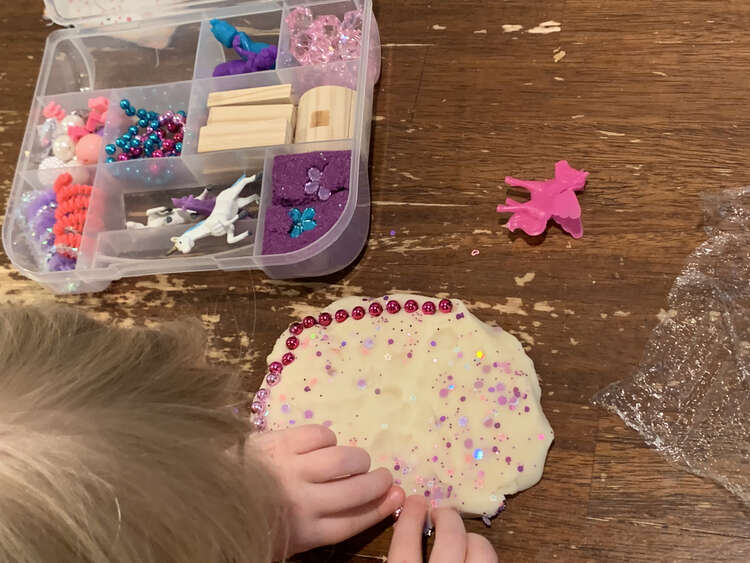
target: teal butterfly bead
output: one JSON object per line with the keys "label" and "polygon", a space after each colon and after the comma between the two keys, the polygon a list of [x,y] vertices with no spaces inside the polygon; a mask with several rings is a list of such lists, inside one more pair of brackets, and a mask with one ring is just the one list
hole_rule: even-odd
{"label": "teal butterfly bead", "polygon": [[309,231],[316,227],[317,224],[314,218],[316,214],[315,210],[311,208],[307,208],[301,212],[296,208],[292,208],[288,214],[292,221],[292,225],[289,233],[291,238],[297,238],[307,231]]}

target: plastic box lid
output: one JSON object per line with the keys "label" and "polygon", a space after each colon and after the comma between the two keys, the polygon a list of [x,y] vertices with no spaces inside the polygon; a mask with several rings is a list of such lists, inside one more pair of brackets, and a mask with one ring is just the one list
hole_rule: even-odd
{"label": "plastic box lid", "polygon": [[259,1],[261,0],[246,0],[239,2],[234,0],[79,0],[44,0],[47,17],[57,24],[63,26],[88,27],[98,27],[108,25],[126,24],[133,21],[160,18],[182,14],[201,9],[215,9]]}

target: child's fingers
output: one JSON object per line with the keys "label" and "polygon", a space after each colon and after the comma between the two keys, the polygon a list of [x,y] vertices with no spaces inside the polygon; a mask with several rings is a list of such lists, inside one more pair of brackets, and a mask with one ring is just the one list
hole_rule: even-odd
{"label": "child's fingers", "polygon": [[383,496],[359,507],[323,518],[320,522],[320,534],[327,539],[327,543],[337,543],[353,536],[367,529],[392,515],[398,507],[403,505],[405,495],[402,488],[393,486]]}
{"label": "child's fingers", "polygon": [[498,563],[497,553],[488,540],[479,534],[469,533],[467,539],[466,563]]}
{"label": "child's fingers", "polygon": [[336,446],[319,449],[308,453],[298,458],[301,465],[300,473],[303,478],[315,483],[321,483],[348,476],[356,475],[368,472],[370,467],[370,456],[366,451],[360,448],[347,446]]}
{"label": "child's fingers", "polygon": [[336,434],[328,428],[321,425],[307,425],[296,428],[283,430],[285,434],[283,438],[289,448],[293,453],[302,454],[318,449],[328,447],[335,446],[337,442]]}
{"label": "child's fingers", "polygon": [[463,521],[458,513],[454,509],[444,508],[432,510],[431,515],[435,528],[435,541],[430,559],[430,563],[452,563],[463,562],[466,556],[467,542],[465,529]]}
{"label": "child's fingers", "polygon": [[391,542],[387,559],[388,563],[422,563],[422,540],[427,510],[427,504],[423,497],[416,494],[407,498],[395,527]]}
{"label": "child's fingers", "polygon": [[380,468],[368,473],[320,484],[310,486],[310,505],[320,507],[319,515],[329,515],[358,507],[368,503],[384,495],[392,485],[393,479],[390,471],[384,468]]}

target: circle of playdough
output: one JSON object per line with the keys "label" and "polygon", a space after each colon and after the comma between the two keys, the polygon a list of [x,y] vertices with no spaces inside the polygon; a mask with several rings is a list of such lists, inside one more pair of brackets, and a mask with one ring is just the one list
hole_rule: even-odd
{"label": "circle of playdough", "polygon": [[54,156],[65,162],[71,160],[75,155],[75,145],[71,138],[67,135],[60,135],[53,140],[52,149]]}
{"label": "circle of playdough", "polygon": [[362,447],[370,453],[372,468],[384,466],[391,470],[395,480],[408,494],[423,494],[433,507],[450,505],[467,515],[490,517],[502,509],[505,496],[532,486],[540,480],[553,432],[540,406],[541,391],[534,367],[515,336],[479,321],[459,300],[441,300],[409,295],[393,295],[376,300],[348,297],[327,307],[321,317],[326,326],[306,320],[292,325],[277,341],[268,359],[269,372],[251,407],[256,426],[274,430],[310,423],[328,425],[337,435],[339,444]]}
{"label": "circle of playdough", "polygon": [[87,165],[95,164],[98,160],[102,144],[102,139],[99,135],[93,134],[89,134],[82,137],[78,142],[75,148],[75,153],[77,158],[82,164]]}

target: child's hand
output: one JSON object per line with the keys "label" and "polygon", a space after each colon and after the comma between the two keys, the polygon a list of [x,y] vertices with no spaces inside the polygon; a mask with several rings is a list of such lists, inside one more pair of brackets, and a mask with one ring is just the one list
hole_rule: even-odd
{"label": "child's hand", "polygon": [[340,542],[368,528],[392,514],[404,501],[405,495],[402,489],[392,485],[392,476],[389,470],[381,468],[368,473],[370,466],[370,456],[361,448],[336,445],[336,436],[330,429],[317,425],[310,425],[286,430],[254,435],[253,442],[261,449],[265,459],[280,481],[289,504],[287,516],[288,538],[279,538],[277,552],[278,557],[288,556],[320,546]]}
{"label": "child's hand", "polygon": [[[431,515],[435,528],[435,539],[429,563],[498,563],[496,551],[484,537],[473,533],[467,533],[460,515],[453,509],[442,508],[431,511]],[[427,504],[423,497],[416,495],[407,499],[394,530],[387,561],[391,563],[419,563],[423,562],[422,549],[422,540],[427,512]]]}

